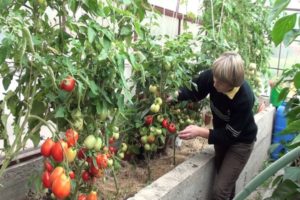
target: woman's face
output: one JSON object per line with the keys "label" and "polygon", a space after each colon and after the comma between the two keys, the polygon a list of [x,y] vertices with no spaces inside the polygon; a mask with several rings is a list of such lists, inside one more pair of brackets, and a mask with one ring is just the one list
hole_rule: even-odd
{"label": "woman's face", "polygon": [[228,84],[221,81],[220,81],[214,77],[213,76],[214,86],[215,88],[218,92],[225,93],[230,91],[234,88]]}

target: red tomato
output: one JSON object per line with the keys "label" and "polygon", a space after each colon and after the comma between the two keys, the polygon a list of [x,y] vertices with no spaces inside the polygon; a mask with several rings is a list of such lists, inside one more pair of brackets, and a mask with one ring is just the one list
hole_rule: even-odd
{"label": "red tomato", "polygon": [[70,171],[69,173],[69,177],[72,179],[75,179],[75,175],[74,171]]}
{"label": "red tomato", "polygon": [[69,178],[64,174],[61,175],[61,176],[55,179],[52,185],[52,191],[56,198],[61,199],[63,199],[69,196],[71,189],[71,182]]}
{"label": "red tomato", "polygon": [[67,76],[64,80],[63,79],[60,85],[60,87],[63,91],[64,90],[68,92],[71,92],[75,87],[75,83],[76,83],[75,79],[71,76]]}
{"label": "red tomato", "polygon": [[78,159],[85,159],[86,155],[85,156],[86,149],[85,148],[81,148],[81,150],[80,148],[77,154]]}
{"label": "red tomato", "polygon": [[62,162],[64,158],[64,155],[68,147],[67,143],[61,140],[61,141],[56,142],[52,148],[51,151],[52,158],[57,162]]}
{"label": "red tomato", "polygon": [[109,144],[113,144],[115,142],[115,138],[114,137],[110,137],[109,140]]}
{"label": "red tomato", "polygon": [[46,188],[51,188],[50,176],[50,172],[48,171],[44,171],[42,177],[43,186]]}
{"label": "red tomato", "polygon": [[47,160],[45,160],[44,163],[44,169],[48,171],[48,172],[52,172],[53,171],[53,167],[49,161]]}
{"label": "red tomato", "polygon": [[89,171],[90,174],[94,176],[98,176],[99,174],[100,168],[99,170],[98,166],[94,166],[93,162],[90,166]]}
{"label": "red tomato", "polygon": [[162,121],[162,127],[167,128],[168,128],[168,121],[169,120],[165,119]]}
{"label": "red tomato", "polygon": [[49,157],[51,154],[51,150],[54,145],[55,144],[51,138],[46,139],[45,141],[41,146],[41,154],[46,157]]}
{"label": "red tomato", "polygon": [[170,123],[168,127],[168,131],[171,133],[175,133],[176,131],[176,125],[174,123]]}
{"label": "red tomato", "polygon": [[68,129],[65,134],[67,143],[69,147],[73,146],[77,143],[78,137],[79,137],[77,132],[76,131],[72,129]]}
{"label": "red tomato", "polygon": [[117,148],[113,146],[109,146],[109,152],[112,154],[116,154],[118,150],[117,149]]}
{"label": "red tomato", "polygon": [[153,115],[147,115],[145,118],[145,124],[147,125],[151,125],[153,122]]}
{"label": "red tomato", "polygon": [[102,169],[108,168],[107,167],[107,160],[108,160],[106,155],[104,154],[99,154],[101,153],[97,154],[96,158],[96,162],[97,162],[99,168]]}
{"label": "red tomato", "polygon": [[81,194],[78,196],[78,200],[87,200],[87,196],[85,194]]}
{"label": "red tomato", "polygon": [[88,194],[87,199],[88,200],[97,200],[97,192],[96,191],[92,191]]}
{"label": "red tomato", "polygon": [[89,172],[85,170],[86,171],[83,171],[82,175],[82,179],[85,181],[91,180],[89,179],[91,178]]}
{"label": "red tomato", "polygon": [[56,178],[60,177],[63,173],[64,175],[64,168],[63,168],[59,166],[57,167],[56,167],[50,175],[50,180],[51,186],[52,184]]}

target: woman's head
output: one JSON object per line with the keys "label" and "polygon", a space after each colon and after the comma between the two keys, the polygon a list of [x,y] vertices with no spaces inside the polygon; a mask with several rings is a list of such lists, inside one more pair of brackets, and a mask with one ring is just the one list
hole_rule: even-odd
{"label": "woman's head", "polygon": [[215,60],[212,67],[215,84],[216,89],[218,90],[218,87],[222,92],[228,88],[228,89],[241,86],[244,80],[244,62],[240,55],[238,53],[234,52],[224,52],[220,57]]}

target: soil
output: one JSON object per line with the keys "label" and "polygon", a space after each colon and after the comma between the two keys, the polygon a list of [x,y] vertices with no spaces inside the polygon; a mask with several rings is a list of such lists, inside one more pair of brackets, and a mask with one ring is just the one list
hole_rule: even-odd
{"label": "soil", "polygon": [[[119,190],[117,193],[116,185],[112,174],[107,174],[104,179],[98,180],[96,183],[99,189],[99,195],[101,200],[123,200],[133,196],[141,189],[173,169],[178,165],[202,150],[207,143],[207,139],[197,138],[192,140],[182,141],[181,146],[176,148],[175,165],[173,164],[174,160],[173,156],[174,148],[169,148],[164,155],[160,155],[150,160],[150,170],[151,174],[149,180],[147,165],[145,161],[142,161],[138,163],[132,164],[124,161],[120,170],[116,174]],[[51,199],[50,195],[44,195],[42,196],[31,191],[29,191],[25,200],[46,200]]]}

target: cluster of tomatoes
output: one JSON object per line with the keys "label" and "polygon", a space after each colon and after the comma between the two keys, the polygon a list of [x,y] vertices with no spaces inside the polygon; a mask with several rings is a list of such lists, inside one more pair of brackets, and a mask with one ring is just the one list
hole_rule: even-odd
{"label": "cluster of tomatoes", "polygon": [[144,122],[145,126],[140,129],[140,141],[145,151],[151,151],[155,152],[157,150],[158,146],[160,143],[164,146],[167,134],[168,133],[172,134],[176,133],[176,127],[175,123],[169,122],[168,118],[165,118],[161,115],[147,115],[144,120]]}
{"label": "cluster of tomatoes", "polygon": [[[123,142],[120,148],[112,146],[106,147],[108,146],[103,145],[103,139],[99,136],[89,135],[84,138],[82,146],[77,143],[79,137],[78,133],[72,129],[68,129],[65,133],[64,138],[55,142],[50,138],[46,139],[41,146],[41,154],[45,157],[44,164],[44,171],[42,175],[42,181],[44,188],[50,189],[53,195],[58,199],[64,199],[74,195],[74,191],[72,191],[76,185],[80,187],[79,191],[83,188],[92,188],[90,186],[95,182],[96,178],[102,177],[104,169],[112,167],[117,157],[120,159],[124,158],[124,154],[127,150],[127,145]],[[97,199],[97,192],[89,189],[88,194],[79,194],[78,200],[92,200]],[[115,134],[111,137],[110,141],[115,141],[118,136],[118,132],[114,132]],[[118,130],[115,127],[114,130]]]}

